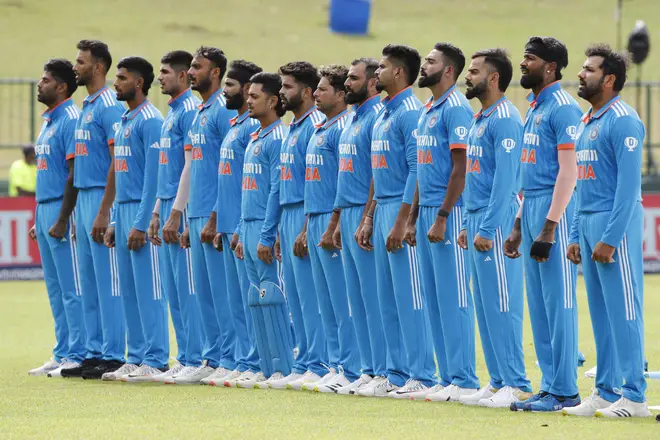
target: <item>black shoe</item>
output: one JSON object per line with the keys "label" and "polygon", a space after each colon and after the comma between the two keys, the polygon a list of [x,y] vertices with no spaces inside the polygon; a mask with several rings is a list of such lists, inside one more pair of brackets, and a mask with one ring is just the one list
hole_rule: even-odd
{"label": "black shoe", "polygon": [[82,373],[82,379],[94,379],[98,380],[102,379],[103,373],[114,372],[120,368],[125,364],[122,362],[113,360],[109,361],[103,361],[99,362],[101,363],[94,368],[85,370]]}
{"label": "black shoe", "polygon": [[99,359],[94,358],[90,359],[85,359],[80,366],[68,369],[64,369],[61,371],[62,377],[82,377],[82,375],[85,370],[92,369],[99,365],[102,361]]}

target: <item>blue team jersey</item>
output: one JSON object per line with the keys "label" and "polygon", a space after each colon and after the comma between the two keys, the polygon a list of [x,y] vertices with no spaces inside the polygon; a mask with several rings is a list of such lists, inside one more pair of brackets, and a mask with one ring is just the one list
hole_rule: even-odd
{"label": "blue team jersey", "polygon": [[415,135],[421,103],[413,93],[412,88],[408,87],[393,97],[388,97],[383,100],[384,108],[379,114],[373,129],[371,147],[371,159],[374,183],[374,196],[376,200],[382,200],[390,198],[403,198],[403,203],[412,204],[416,185],[417,173],[416,142]]}
{"label": "blue team jersey", "polygon": [[520,162],[522,146],[523,126],[521,117],[517,109],[506,97],[503,97],[487,109],[479,112],[474,117],[468,136],[466,188],[464,194],[464,203],[468,211],[487,209],[484,219],[478,232],[484,239],[493,239],[497,228],[501,226],[508,208],[520,189]]}
{"label": "blue team jersey", "polygon": [[102,89],[84,99],[81,115],[76,126],[75,135],[75,154],[74,187],[82,189],[98,187],[103,189],[106,185],[107,177],[111,161],[109,147],[114,146],[114,135],[122,115],[126,108],[116,100],[116,94],[107,87],[103,87]]}
{"label": "blue team jersey", "polygon": [[[421,111],[418,124],[416,140],[417,144],[417,175],[420,206],[428,206],[439,207],[443,203],[451,174],[454,166],[451,151],[455,149],[467,149],[467,133],[474,115],[466,97],[453,86],[436,101],[430,100]],[[459,206],[463,203],[460,197],[455,206]]]}
{"label": "blue team jersey", "polygon": [[337,191],[335,206],[341,208],[357,205],[363,205],[367,202],[372,178],[371,161],[371,138],[375,121],[383,106],[380,102],[380,96],[374,96],[357,107],[352,115],[347,116],[344,129],[341,133],[339,143],[339,170],[337,182]]}
{"label": "blue team jersey", "polygon": [[74,134],[80,111],[70,97],[54,108],[43,113],[44,120],[35,147],[35,152],[37,164],[36,201],[40,203],[50,200],[62,198],[69,173],[67,160],[74,157],[75,143]]}
{"label": "blue team jersey", "polygon": [[305,168],[305,157],[307,148],[309,141],[315,130],[315,126],[324,120],[324,115],[317,110],[315,105],[297,120],[291,122],[286,139],[282,143],[282,148],[280,157],[281,167],[280,200],[281,205],[294,204],[303,202],[304,198]]}
{"label": "blue team jersey", "polygon": [[522,187],[523,191],[533,191],[546,189],[550,190],[554,188],[559,169],[558,156],[558,150],[574,149],[575,137],[582,112],[577,103],[561,86],[558,81],[545,87],[536,98],[532,92],[526,97],[530,102],[530,107],[527,112],[524,128],[523,147],[521,155],[521,165]]}
{"label": "blue team jersey", "polygon": [[277,120],[267,127],[254,132],[246,150],[243,169],[241,213],[243,221],[263,220],[259,243],[265,246],[272,246],[275,242],[280,213],[280,154],[282,141],[286,134],[286,129],[281,120]]}
{"label": "blue team jersey", "polygon": [[188,134],[200,102],[198,98],[194,97],[191,90],[187,89],[178,96],[168,101],[169,109],[162,126],[159,157],[157,198],[165,200],[176,197],[181,174],[185,163],[185,151],[186,147],[190,148]]}
{"label": "blue team jersey", "polygon": [[230,128],[230,120],[236,116],[236,111],[226,109],[226,101],[221,90],[217,90],[200,108],[194,118],[189,135],[192,152],[192,158],[190,180],[190,192],[188,204],[188,218],[209,217],[217,200],[217,172],[220,159],[220,150],[224,139]]}
{"label": "blue team jersey", "polygon": [[140,231],[146,231],[151,218],[156,199],[158,166],[159,143],[163,121],[162,115],[156,107],[147,100],[133,110],[127,110],[122,117],[119,128],[116,133],[114,149],[115,163],[115,181],[116,187],[115,202],[119,203],[128,202],[141,202],[133,226]]}
{"label": "blue team jersey", "polygon": [[[591,109],[585,114],[579,126],[576,144],[576,153],[578,166],[577,191],[578,198],[577,210],[579,214],[607,211],[611,212],[608,224],[601,240],[610,246],[618,247],[627,229],[636,204],[641,203],[641,178],[642,150],[645,133],[644,125],[635,110],[616,96],[595,114]],[[576,241],[577,232],[574,227],[571,236],[572,241]]]}
{"label": "blue team jersey", "polygon": [[339,163],[339,155],[338,148],[340,136],[349,112],[345,110],[336,116],[316,126],[316,130],[309,142],[306,155],[305,185],[304,190],[304,209],[306,214],[318,214],[331,212],[334,207],[334,202],[336,198]]}
{"label": "blue team jersey", "polygon": [[234,233],[241,217],[241,185],[245,151],[251,139],[251,135],[259,126],[257,119],[249,118],[248,112],[245,113],[230,120],[231,127],[222,144],[218,169],[217,183],[218,187],[216,204],[213,210],[217,213],[216,231],[224,233]]}

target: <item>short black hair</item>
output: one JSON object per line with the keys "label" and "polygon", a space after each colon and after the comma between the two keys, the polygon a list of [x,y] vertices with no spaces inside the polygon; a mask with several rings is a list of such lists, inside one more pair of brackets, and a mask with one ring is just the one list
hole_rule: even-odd
{"label": "short black hair", "polygon": [[67,98],[73,95],[77,89],[77,84],[75,72],[74,72],[72,63],[65,59],[50,59],[44,66],[44,71],[50,73],[58,83],[65,83],[67,86]]}
{"label": "short black hair", "polygon": [[197,49],[194,55],[197,57],[201,56],[209,60],[216,67],[220,69],[220,81],[224,76],[227,69],[227,58],[225,54],[221,49],[213,47],[202,46]]}
{"label": "short black hair", "polygon": [[283,76],[291,76],[301,85],[306,88],[310,88],[315,91],[320,80],[320,76],[316,67],[310,63],[305,61],[298,61],[294,62],[291,62],[284,65],[279,68],[279,74]]}
{"label": "short black hair", "polygon": [[419,52],[415,49],[406,45],[398,45],[390,44],[383,48],[382,55],[393,61],[403,67],[407,77],[408,86],[414,84],[418,76],[421,64],[421,58]]}
{"label": "short black hair", "polygon": [[229,71],[233,71],[232,77],[236,80],[242,85],[250,82],[250,78],[257,74],[263,72],[263,69],[254,63],[246,60],[239,59],[231,62],[229,66]]}
{"label": "short black hair", "polygon": [[374,58],[365,57],[361,57],[353,60],[351,64],[353,67],[361,63],[365,64],[365,71],[366,79],[368,80],[375,77],[375,73],[379,66],[378,60]]}
{"label": "short black hair", "polygon": [[263,91],[272,96],[276,96],[278,101],[276,108],[276,112],[279,117],[283,116],[285,113],[279,94],[282,84],[280,76],[276,73],[264,72],[260,72],[250,78],[250,82],[253,84],[261,84]]}
{"label": "short black hair", "polygon": [[112,58],[107,44],[99,40],[80,40],[76,46],[78,50],[83,51],[89,51],[96,62],[101,62],[104,66],[106,72],[108,72],[112,65]]}
{"label": "short black hair", "polygon": [[561,80],[563,75],[562,75],[561,70],[567,66],[569,62],[568,57],[568,52],[566,46],[560,41],[555,38],[551,37],[531,36],[526,44],[526,48],[529,46],[541,46],[546,54],[547,58],[542,58],[546,61],[553,62],[557,65],[556,74],[555,73],[556,80]]}
{"label": "short black hair", "polygon": [[485,58],[484,62],[493,68],[497,72],[499,73],[499,78],[498,87],[501,92],[505,92],[510,84],[512,77],[513,67],[506,49],[497,48],[478,51],[472,55],[472,59],[483,57]]}
{"label": "short black hair", "polygon": [[136,56],[129,56],[120,60],[117,66],[118,69],[124,68],[129,72],[137,74],[143,78],[143,84],[142,91],[146,97],[150,88],[154,80],[154,75],[153,66],[144,58]]}
{"label": "short black hair", "polygon": [[461,49],[454,45],[450,43],[444,42],[440,42],[435,44],[434,49],[438,51],[442,52],[444,60],[452,65],[454,69],[454,80],[457,80],[463,70],[465,66],[465,57]]}
{"label": "short black hair", "polygon": [[190,68],[193,57],[189,52],[182,50],[176,50],[166,53],[161,59],[161,64],[166,64],[172,67],[174,70],[179,72],[184,70],[186,71]]}
{"label": "short black hair", "polygon": [[604,75],[615,75],[616,78],[612,89],[617,92],[622,90],[627,78],[628,59],[624,54],[616,52],[608,44],[600,43],[588,47],[585,51],[585,55],[588,57],[599,56],[603,58],[603,61],[600,67],[603,71]]}
{"label": "short black hair", "polygon": [[322,78],[325,77],[336,92],[345,91],[344,83],[346,82],[348,75],[348,69],[346,66],[334,64],[331,64],[327,66],[323,66],[320,70],[320,74]]}

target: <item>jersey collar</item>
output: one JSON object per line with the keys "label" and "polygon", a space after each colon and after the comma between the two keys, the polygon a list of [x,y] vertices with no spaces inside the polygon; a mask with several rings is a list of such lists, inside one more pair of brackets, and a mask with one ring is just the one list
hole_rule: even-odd
{"label": "jersey collar", "polygon": [[49,122],[57,118],[63,110],[73,104],[72,98],[67,98],[67,99],[58,104],[57,106],[52,109],[48,109],[42,113],[42,117]]}
{"label": "jersey collar", "polygon": [[95,101],[101,94],[107,90],[109,90],[109,87],[107,86],[102,87],[102,88],[92,95],[88,95],[84,100],[84,102],[91,103]]}
{"label": "jersey collar", "polygon": [[427,112],[439,106],[447,100],[450,95],[456,91],[456,86],[455,84],[447,90],[438,100],[434,101],[433,102],[433,98],[430,98],[426,105]]}
{"label": "jersey collar", "polygon": [[204,103],[200,104],[199,109],[206,109],[212,106],[219,98],[221,93],[223,93],[223,88],[220,88],[220,89],[210,96],[206,103]]}
{"label": "jersey collar", "polygon": [[253,140],[262,139],[267,136],[272,132],[282,123],[281,119],[279,119],[274,122],[265,128],[259,128],[258,130],[251,134],[252,141]]}
{"label": "jersey collar", "polygon": [[190,88],[188,88],[175,97],[170,99],[167,104],[172,108],[176,108],[180,106],[186,99],[192,95],[192,92]]}
{"label": "jersey collar", "polygon": [[368,99],[358,106],[355,106],[355,118],[358,118],[370,110],[376,105],[380,102],[380,95],[376,95]]}
{"label": "jersey collar", "polygon": [[151,103],[148,99],[141,104],[133,110],[127,109],[122,116],[123,121],[127,119],[131,120],[145,107]]}
{"label": "jersey collar", "polygon": [[394,96],[390,97],[389,96],[383,99],[382,102],[385,106],[388,111],[392,111],[396,109],[405,99],[413,95],[412,86],[408,86],[408,87],[402,90]]}
{"label": "jersey collar", "polygon": [[593,115],[593,108],[590,108],[588,112],[584,116],[582,120],[586,125],[592,119],[597,119],[604,115],[614,104],[620,100],[620,96],[618,94],[606,104],[599,110]]}
{"label": "jersey collar", "polygon": [[241,124],[246,120],[248,119],[249,115],[249,111],[245,111],[242,115],[238,115],[233,118],[230,119],[230,126],[233,127],[236,125],[240,125]]}
{"label": "jersey collar", "polygon": [[561,85],[560,81],[555,81],[545,86],[540,92],[538,96],[535,96],[533,92],[531,92],[525,97],[530,103],[530,105],[533,109],[539,105],[555,92],[561,89]]}
{"label": "jersey collar", "polygon": [[501,98],[493,104],[488,108],[484,110],[483,109],[478,112],[474,115],[474,118],[478,119],[482,117],[488,118],[499,106],[504,104],[509,99],[505,96],[504,96]]}
{"label": "jersey collar", "polygon": [[300,118],[296,120],[294,119],[290,124],[291,128],[301,124],[308,116],[312,113],[317,110],[317,109],[316,105],[313,105],[308,111],[303,114]]}
{"label": "jersey collar", "polygon": [[344,111],[340,113],[331,119],[315,125],[316,130],[326,130],[342,118],[348,114],[348,110],[344,110]]}

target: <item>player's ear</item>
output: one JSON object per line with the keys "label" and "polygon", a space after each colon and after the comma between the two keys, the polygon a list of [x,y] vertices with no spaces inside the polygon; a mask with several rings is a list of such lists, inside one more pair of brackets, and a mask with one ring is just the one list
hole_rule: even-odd
{"label": "player's ear", "polygon": [[614,88],[614,84],[616,80],[616,75],[612,74],[608,74],[610,75],[605,75],[603,82],[604,87],[608,89],[612,89]]}
{"label": "player's ear", "polygon": [[490,83],[495,85],[498,89],[499,91],[499,72],[495,71],[494,71],[490,74],[489,83]]}
{"label": "player's ear", "polygon": [[242,89],[242,93],[246,96],[248,95],[251,84],[252,83],[248,82],[244,84],[243,83]]}
{"label": "player's ear", "polygon": [[444,75],[453,79],[455,70],[454,66],[450,65],[445,68]]}

